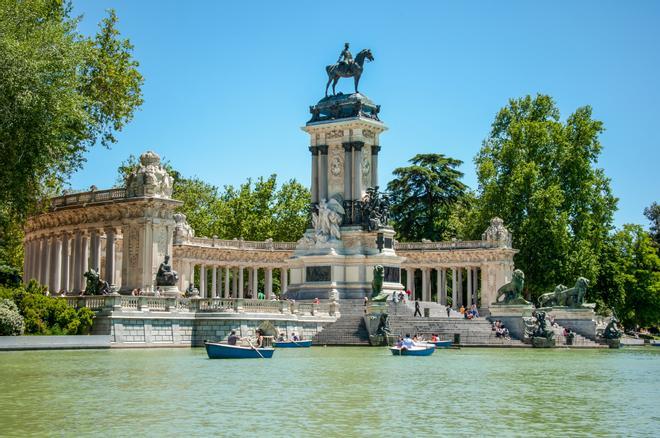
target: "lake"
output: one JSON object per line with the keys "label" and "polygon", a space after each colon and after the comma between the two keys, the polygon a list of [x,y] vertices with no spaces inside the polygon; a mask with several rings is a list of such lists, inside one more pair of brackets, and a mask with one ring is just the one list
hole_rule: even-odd
{"label": "lake", "polygon": [[583,435],[618,436],[658,436],[660,424],[660,348],[626,348],[619,350],[581,350],[483,349],[439,350],[431,357],[394,357],[385,348],[351,347],[314,347],[310,349],[277,350],[272,360],[208,360],[204,349],[114,349],[110,350],[7,352],[0,353],[0,436],[48,435],[185,436],[360,436],[503,435],[550,436]]}

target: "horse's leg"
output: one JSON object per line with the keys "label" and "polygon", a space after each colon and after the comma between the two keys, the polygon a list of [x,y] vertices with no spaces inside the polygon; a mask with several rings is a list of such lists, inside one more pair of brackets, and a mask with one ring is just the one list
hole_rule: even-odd
{"label": "horse's leg", "polygon": [[338,84],[339,76],[335,76],[332,86],[333,90],[333,95],[336,95],[336,91],[335,89],[337,82]]}
{"label": "horse's leg", "polygon": [[358,93],[358,88],[359,82],[361,75],[357,75],[355,76],[354,77],[355,93]]}
{"label": "horse's leg", "polygon": [[332,80],[332,76],[329,75],[327,84],[326,85],[325,93],[325,97],[328,97],[328,89]]}

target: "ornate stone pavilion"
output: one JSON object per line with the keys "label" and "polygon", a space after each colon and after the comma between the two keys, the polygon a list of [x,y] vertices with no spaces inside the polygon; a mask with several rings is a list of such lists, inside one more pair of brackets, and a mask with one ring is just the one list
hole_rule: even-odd
{"label": "ornate stone pavilion", "polygon": [[[25,228],[24,278],[37,280],[54,292],[78,293],[85,288],[83,274],[90,268],[98,268],[101,276],[123,294],[138,288],[150,293],[156,289],[155,280],[158,267],[166,254],[172,255],[174,269],[179,273],[179,289],[184,290],[191,281],[196,284],[202,297],[244,298],[256,295],[260,278],[266,297],[287,292],[295,262],[296,242],[225,240],[195,236],[184,215],[174,211],[182,204],[171,198],[171,180],[162,167],[158,156],[151,151],[141,155],[141,167],[127,179],[126,187],[69,194],[50,199],[45,212],[30,218]],[[422,300],[446,304],[449,297],[455,307],[475,302],[485,308],[494,300],[497,288],[511,279],[515,250],[511,248],[511,236],[499,219],[494,218],[480,241],[391,243],[401,267],[405,287]],[[421,290],[415,290],[414,276],[421,277]],[[364,282],[370,282],[370,269],[364,269]],[[274,274],[280,279],[278,289],[274,287]]]}

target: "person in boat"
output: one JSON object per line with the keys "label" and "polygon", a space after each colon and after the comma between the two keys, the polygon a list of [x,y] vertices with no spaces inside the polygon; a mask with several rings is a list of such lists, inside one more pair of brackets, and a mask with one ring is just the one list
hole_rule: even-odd
{"label": "person in boat", "polygon": [[257,338],[255,346],[257,348],[261,348],[263,347],[264,339],[263,332],[261,329],[257,329],[256,334]]}
{"label": "person in boat", "polygon": [[284,333],[281,332],[278,337],[278,342],[285,342],[285,340]]}
{"label": "person in boat", "polygon": [[415,346],[415,344],[413,340],[410,336],[410,334],[406,334],[406,335],[402,342],[401,348],[404,349],[410,349]]}
{"label": "person in boat", "polygon": [[295,342],[300,341],[300,338],[294,333],[292,333],[292,335],[291,340]]}
{"label": "person in boat", "polygon": [[403,344],[403,338],[400,336],[399,335],[396,345],[397,348],[401,348]]}
{"label": "person in boat", "polygon": [[227,341],[228,345],[236,345],[239,339],[239,338],[236,334],[235,330],[232,330],[229,337]]}
{"label": "person in boat", "polygon": [[431,340],[432,342],[436,342],[439,341],[439,337],[434,333],[433,335],[432,333]]}

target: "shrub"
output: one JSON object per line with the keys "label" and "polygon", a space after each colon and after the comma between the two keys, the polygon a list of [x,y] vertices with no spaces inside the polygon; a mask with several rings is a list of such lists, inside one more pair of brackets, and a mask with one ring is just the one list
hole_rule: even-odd
{"label": "shrub", "polygon": [[8,299],[2,299],[0,302],[0,336],[15,336],[22,335],[25,327],[23,318],[19,312],[15,303]]}

